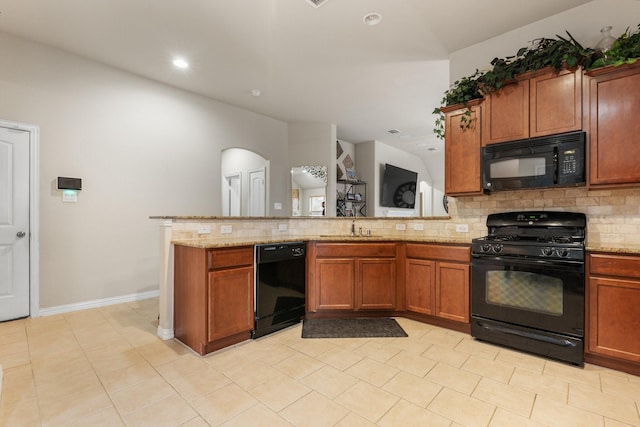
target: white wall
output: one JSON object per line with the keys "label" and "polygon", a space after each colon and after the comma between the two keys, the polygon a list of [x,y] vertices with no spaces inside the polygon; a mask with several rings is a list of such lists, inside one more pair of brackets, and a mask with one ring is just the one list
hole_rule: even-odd
{"label": "white wall", "polygon": [[390,146],[379,141],[372,141],[370,142],[356,144],[356,153],[359,160],[358,165],[371,165],[370,168],[363,168],[363,174],[364,178],[367,182],[367,212],[369,216],[386,217],[389,209],[414,216],[418,216],[420,213],[419,205],[416,198],[416,204],[415,208],[411,210],[407,209],[383,207],[380,205],[381,197],[381,189],[384,166],[387,163],[419,173],[418,174],[418,186],[421,180],[431,185],[432,179],[424,163],[419,157],[394,147]]}
{"label": "white wall", "polygon": [[[336,166],[335,162],[336,154],[336,126],[332,124],[318,123],[290,123],[288,136],[289,152],[289,168],[297,166],[301,166],[308,165],[327,166],[328,180],[326,190],[326,216],[336,216],[336,185],[334,177],[336,176]],[[289,200],[287,207],[287,212],[291,212],[291,201]]]}
{"label": "white wall", "polygon": [[267,181],[266,184],[266,212],[269,212],[269,187],[268,178],[270,169],[269,165],[269,161],[258,154],[245,149],[235,148],[222,150],[221,157],[221,185],[223,190],[225,186],[223,177],[230,174],[241,173],[241,216],[249,216],[249,172],[259,169],[265,169]]}
{"label": "white wall", "polygon": [[[3,56],[0,72],[0,117],[7,120],[40,125],[40,306],[44,308],[130,294],[158,289],[159,259],[159,221],[147,219],[154,215],[221,215],[221,189],[220,156],[222,148],[247,147],[271,160],[271,181],[283,182],[290,179],[287,150],[287,124],[282,122],[163,85],[56,50],[0,33],[0,50]],[[58,175],[83,178],[83,187],[77,204],[63,203],[53,183]],[[273,186],[270,201],[287,201],[290,195],[288,186]]]}
{"label": "white wall", "polygon": [[613,26],[612,35],[616,38],[628,28],[632,31],[636,30],[640,20],[640,0],[595,0],[586,4],[491,39],[468,48],[450,54],[450,83],[464,76],[472,75],[476,69],[485,70],[489,68],[491,60],[496,57],[504,57],[514,55],[519,48],[528,46],[530,41],[542,37],[554,38],[558,35],[565,37],[568,30],[584,47],[594,47],[601,37],[600,29],[609,25]]}

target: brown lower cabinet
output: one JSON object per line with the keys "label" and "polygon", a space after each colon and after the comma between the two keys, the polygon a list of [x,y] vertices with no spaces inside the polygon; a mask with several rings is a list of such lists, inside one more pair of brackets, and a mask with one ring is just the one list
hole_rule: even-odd
{"label": "brown lower cabinet", "polygon": [[633,256],[608,253],[590,253],[588,257],[587,300],[587,350],[585,356],[585,361],[640,375],[640,256]]}
{"label": "brown lower cabinet", "polygon": [[[307,316],[365,316],[388,315],[405,316],[459,330],[469,330],[469,273],[470,247],[462,246],[375,241],[351,243],[352,242],[307,242]],[[174,246],[174,336],[201,355],[249,339],[253,324],[253,285],[254,281],[253,246],[208,249],[179,245]]]}
{"label": "brown lower cabinet", "polygon": [[254,270],[253,263],[253,246],[215,249],[205,249],[176,245],[174,251],[174,333],[175,337],[201,355],[249,339],[254,322],[253,307]]}
{"label": "brown lower cabinet", "polygon": [[407,311],[433,316],[457,322],[469,324],[469,313],[470,271],[469,267],[470,251],[469,247],[430,244],[406,243],[405,278],[405,286],[406,300],[405,307]]}
{"label": "brown lower cabinet", "polygon": [[398,298],[396,263],[396,243],[383,242],[351,243],[327,242],[310,242],[308,253],[310,273],[308,277],[307,312],[314,312],[329,310],[341,310],[345,311],[364,310],[396,310]]}
{"label": "brown lower cabinet", "polygon": [[468,245],[373,242],[369,243],[311,242],[308,244],[307,317],[336,316],[393,315],[402,316],[462,331],[469,331],[470,266],[470,249]]}

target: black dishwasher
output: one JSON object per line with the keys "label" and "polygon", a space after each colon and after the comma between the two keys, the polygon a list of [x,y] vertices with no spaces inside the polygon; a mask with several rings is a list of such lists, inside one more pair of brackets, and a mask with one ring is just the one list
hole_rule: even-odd
{"label": "black dishwasher", "polygon": [[263,244],[255,246],[255,269],[256,273],[254,306],[255,318],[255,326],[251,334],[251,338],[257,338],[295,324],[299,323],[305,312],[306,256],[306,246],[304,242],[288,242],[273,244]]}

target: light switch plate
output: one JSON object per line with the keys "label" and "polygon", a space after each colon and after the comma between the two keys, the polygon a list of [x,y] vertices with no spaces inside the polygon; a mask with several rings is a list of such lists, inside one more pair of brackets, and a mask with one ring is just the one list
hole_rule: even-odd
{"label": "light switch plate", "polygon": [[414,223],[413,226],[414,230],[420,231],[424,230],[424,224],[420,223]]}
{"label": "light switch plate", "polygon": [[282,204],[278,202],[274,203],[274,210],[282,210]]}
{"label": "light switch plate", "polygon": [[397,224],[396,223],[395,228],[397,231],[402,231],[406,230],[406,224]]}
{"label": "light switch plate", "polygon": [[281,231],[286,231],[287,229],[287,224],[285,223],[279,223],[278,226],[278,230]]}
{"label": "light switch plate", "polygon": [[223,234],[227,234],[232,233],[232,226],[230,225],[222,225],[220,228],[220,233]]}
{"label": "light switch plate", "polygon": [[75,203],[79,200],[78,199],[77,191],[73,190],[63,190],[62,197],[62,201],[66,203]]}
{"label": "light switch plate", "polygon": [[206,225],[208,226],[200,226],[198,229],[197,233],[200,234],[210,234],[211,230],[210,226]]}

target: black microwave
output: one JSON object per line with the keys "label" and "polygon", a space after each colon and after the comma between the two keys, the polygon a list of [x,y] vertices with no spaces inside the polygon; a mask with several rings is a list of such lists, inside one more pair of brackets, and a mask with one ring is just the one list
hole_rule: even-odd
{"label": "black microwave", "polygon": [[482,184],[484,192],[524,189],[557,187],[580,186],[585,185],[585,145],[586,137],[585,132],[580,131],[508,142],[492,144],[482,148]]}

